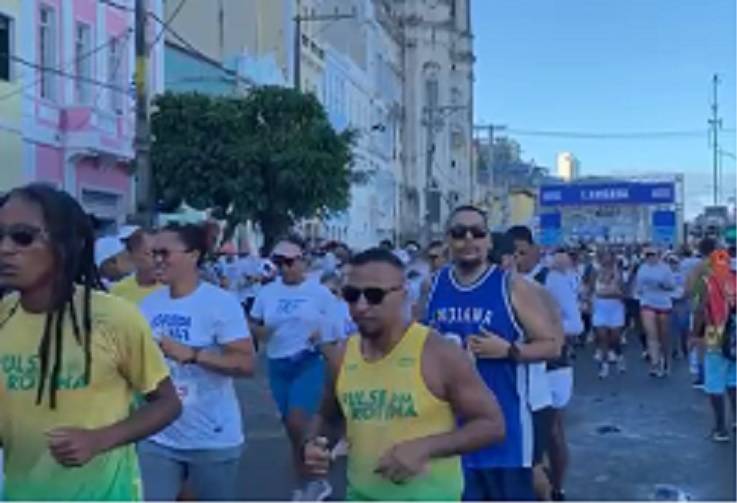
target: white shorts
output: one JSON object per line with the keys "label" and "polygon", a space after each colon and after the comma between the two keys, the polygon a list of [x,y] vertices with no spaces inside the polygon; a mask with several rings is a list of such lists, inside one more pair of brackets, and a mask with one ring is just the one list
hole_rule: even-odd
{"label": "white shorts", "polygon": [[568,404],[572,396],[573,388],[573,367],[566,367],[548,371],[547,375],[552,398],[552,407],[556,409],[564,409]]}
{"label": "white shorts", "polygon": [[625,311],[624,304],[621,300],[615,299],[606,299],[594,298],[593,309],[592,323],[595,328],[622,328],[625,324]]}

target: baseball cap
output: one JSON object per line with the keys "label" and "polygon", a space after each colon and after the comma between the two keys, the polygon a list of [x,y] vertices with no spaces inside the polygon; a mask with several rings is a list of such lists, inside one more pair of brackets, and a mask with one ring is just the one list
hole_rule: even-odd
{"label": "baseball cap", "polygon": [[106,236],[98,239],[95,243],[95,262],[98,268],[106,261],[125,251],[125,246],[119,237],[115,236]]}
{"label": "baseball cap", "polygon": [[135,225],[125,225],[120,228],[118,234],[118,240],[124,241],[128,239],[136,232],[141,228]]}

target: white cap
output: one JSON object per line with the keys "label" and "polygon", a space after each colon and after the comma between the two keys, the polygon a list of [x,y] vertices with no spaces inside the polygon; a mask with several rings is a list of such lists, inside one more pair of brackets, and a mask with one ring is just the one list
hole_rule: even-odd
{"label": "white cap", "polygon": [[140,226],[130,225],[126,225],[121,227],[118,233],[118,239],[123,240],[123,241],[129,239],[134,233],[140,229]]}
{"label": "white cap", "polygon": [[98,239],[95,243],[95,261],[97,266],[99,267],[107,260],[116,256],[126,250],[125,247],[121,239],[117,237],[107,236]]}
{"label": "white cap", "polygon": [[411,262],[411,259],[409,255],[405,250],[400,249],[393,252],[396,257],[399,258],[402,263],[406,266]]}

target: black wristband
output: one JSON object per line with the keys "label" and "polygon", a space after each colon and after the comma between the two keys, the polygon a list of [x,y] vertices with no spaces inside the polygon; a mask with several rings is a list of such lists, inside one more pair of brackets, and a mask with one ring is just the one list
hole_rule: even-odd
{"label": "black wristband", "polygon": [[516,343],[512,342],[509,346],[507,353],[507,358],[515,362],[519,362],[520,358],[520,350]]}
{"label": "black wristband", "polygon": [[199,348],[192,348],[192,356],[184,363],[187,364],[196,364],[198,359],[199,353],[200,355],[201,349]]}

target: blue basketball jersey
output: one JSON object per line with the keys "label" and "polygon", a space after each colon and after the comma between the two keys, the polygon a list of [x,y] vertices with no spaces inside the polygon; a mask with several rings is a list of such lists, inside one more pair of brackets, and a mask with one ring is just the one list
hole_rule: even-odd
{"label": "blue basketball jersey", "polygon": [[[481,335],[481,327],[511,342],[521,342],[523,334],[515,319],[507,289],[509,281],[508,273],[493,265],[474,285],[464,286],[457,283],[452,272],[452,267],[448,266],[437,273],[428,301],[425,323],[444,335],[467,347],[466,340],[470,335]],[[506,438],[503,443],[487,447],[463,457],[464,465],[469,468],[531,467],[533,449],[532,442],[533,434],[531,413],[527,403],[527,369],[525,364],[519,364],[508,359],[487,359],[477,358],[476,363],[479,373],[500,404],[506,423]]]}

